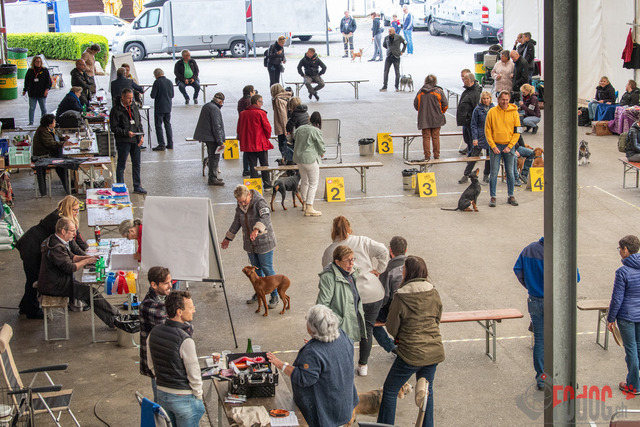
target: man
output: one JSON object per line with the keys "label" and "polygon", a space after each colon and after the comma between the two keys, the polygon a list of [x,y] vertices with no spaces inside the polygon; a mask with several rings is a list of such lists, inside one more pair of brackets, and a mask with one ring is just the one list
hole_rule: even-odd
{"label": "man", "polygon": [[524,43],[524,47],[521,56],[523,56],[529,67],[528,83],[531,84],[532,82],[532,78],[535,67],[535,49],[536,41],[531,39],[531,34],[532,33],[528,32],[523,33]]}
{"label": "man", "polygon": [[414,16],[410,13],[407,5],[403,5],[403,10],[404,15],[403,22],[403,32],[407,45],[407,51],[408,55],[413,55],[413,47],[412,34],[414,26]]}
{"label": "man", "polygon": [[208,153],[208,185],[215,186],[224,186],[223,180],[218,177],[218,167],[220,155],[218,151],[219,147],[223,147],[225,143],[225,139],[224,125],[221,112],[225,97],[223,93],[218,92],[214,95],[213,99],[202,107],[193,138],[206,144]]}
{"label": "man", "polygon": [[396,91],[399,91],[399,84],[400,74],[399,70],[400,66],[400,58],[408,46],[402,36],[396,34],[394,29],[390,27],[388,35],[384,38],[383,47],[387,49],[384,71],[383,87],[379,90],[383,93],[387,91],[388,76],[391,65],[393,64],[395,73],[395,87]]}
{"label": "man", "polygon": [[[389,309],[392,299],[403,280],[403,268],[406,257],[407,247],[407,240],[399,236],[394,236],[390,242],[389,248],[390,260],[384,272],[380,274],[379,278],[385,289],[385,297],[377,318],[378,322],[386,323]],[[373,329],[373,335],[380,346],[388,352],[395,352],[396,345],[393,340],[382,326],[375,326]]]}
{"label": "man", "polygon": [[[251,105],[251,99],[257,92],[253,85],[248,85],[243,88],[243,96],[239,101],[238,99],[237,108],[238,114],[239,114]],[[248,158],[246,152],[243,152],[242,158],[243,162],[243,168],[242,177],[250,176],[250,170]]]}
{"label": "man", "polygon": [[[98,258],[94,256],[88,256],[74,255],[70,249],[69,242],[75,238],[77,229],[72,219],[62,218],[56,222],[55,232],[42,242],[40,247],[42,259],[37,284],[38,292],[43,295],[58,296],[65,296],[71,299],[79,299],[89,306],[91,304],[91,286],[76,281],[73,276],[76,271],[83,269],[86,265],[95,263]],[[114,320],[119,314],[118,310],[102,297],[101,293],[96,290],[93,296],[95,314],[110,328],[114,328]]]}
{"label": "man", "polygon": [[112,105],[117,104],[117,98],[121,95],[123,88],[131,88],[139,93],[143,93],[144,89],[133,81],[133,80],[126,77],[126,69],[123,67],[119,67],[116,72],[116,79],[113,80],[110,85],[110,90],[112,97]]}
{"label": "man", "polygon": [[197,426],[204,413],[202,379],[195,344],[188,331],[195,312],[195,307],[189,291],[177,291],[170,292],[165,301],[165,306],[168,317],[163,324],[155,326],[149,335],[147,342],[148,351],[147,360],[149,368],[156,378],[157,386],[157,403],[166,410],[173,426]]}
{"label": "man", "polygon": [[[165,151],[165,148],[173,149],[173,137],[171,121],[172,100],[174,96],[174,92],[173,85],[170,80],[166,78],[163,70],[157,67],[154,71],[155,80],[153,84],[150,96],[154,101],[154,120],[158,143],[158,146],[153,148],[154,151]],[[163,122],[167,140],[166,147],[162,130]]]}
{"label": "man", "polygon": [[[471,130],[471,121],[474,109],[479,104],[482,89],[476,80],[474,74],[468,72],[463,78],[464,90],[460,96],[456,113],[456,122],[457,126],[462,126],[463,139],[467,147],[467,153],[468,157],[474,157],[480,155],[482,149],[477,146],[473,146]],[[463,176],[458,182],[461,184],[467,183],[474,164],[470,162],[465,169]]]}
{"label": "man", "polygon": [[[321,76],[326,72],[326,67],[322,60],[319,59],[314,48],[309,48],[306,54],[300,61],[297,68],[299,74],[303,77],[305,85],[309,93],[309,100],[314,96],[318,102],[319,98],[317,92],[323,88],[325,84]],[[316,87],[312,87],[312,83],[316,83]]]}
{"label": "man", "polygon": [[518,102],[521,98],[520,93],[520,89],[522,85],[528,83],[529,75],[529,66],[527,62],[516,50],[512,50],[510,56],[514,64],[514,67],[512,83],[513,102]]}
{"label": "man", "polygon": [[382,50],[382,35],[384,31],[383,27],[381,24],[381,19],[375,11],[371,12],[372,24],[372,40],[374,44],[374,52],[372,58],[367,62],[382,61],[383,57]]}
{"label": "man", "polygon": [[501,160],[503,159],[507,177],[508,203],[514,206],[519,206],[514,196],[514,172],[513,163],[515,160],[515,155],[511,150],[517,142],[520,136],[516,131],[520,124],[520,119],[516,105],[509,103],[510,95],[508,91],[502,91],[498,97],[498,106],[491,108],[488,113],[485,124],[485,136],[491,150],[490,155],[491,174],[490,177],[490,207],[496,207],[496,192],[497,176],[500,169]]}
{"label": "man", "polygon": [[353,39],[353,34],[357,28],[356,22],[354,18],[350,16],[349,12],[348,10],[344,12],[344,16],[341,20],[340,25],[340,30],[342,34],[343,38],[344,46],[344,52],[343,58],[347,58],[354,52]]}
{"label": "man", "polygon": [[133,91],[129,88],[125,88],[122,92],[120,99],[112,108],[110,116],[110,127],[115,136],[117,153],[116,182],[123,183],[127,157],[131,154],[132,170],[132,177],[134,188],[134,192],[140,194],[147,194],[147,191],[142,188],[140,172],[141,169],[140,148],[144,141],[144,135],[138,108],[133,101]]}
{"label": "man", "polygon": [[197,100],[200,89],[199,78],[199,69],[195,60],[191,58],[189,51],[185,49],[181,53],[182,59],[177,61],[174,67],[175,81],[178,86],[179,91],[181,92],[185,99],[185,104],[189,105],[189,97],[186,91],[186,86],[192,86],[194,89],[194,94],[193,96],[194,104],[198,104],[198,100]]}
{"label": "man", "polygon": [[93,79],[87,74],[86,69],[86,64],[84,60],[80,59],[75,62],[75,68],[71,72],[71,86],[80,87],[82,90],[81,96],[79,97],[82,105],[88,108],[91,97],[91,86],[93,83]]}
{"label": "man", "polygon": [[[250,170],[250,176],[253,178],[259,178],[258,172],[255,169],[259,160],[261,166],[268,166],[268,150],[272,149],[274,145],[270,142],[271,132],[271,126],[268,120],[266,111],[262,109],[263,99],[261,95],[256,94],[251,97],[251,105],[240,114],[237,126],[237,134],[242,152],[247,154]],[[270,188],[272,184],[268,181],[270,176],[268,171],[262,171],[263,188]]]}

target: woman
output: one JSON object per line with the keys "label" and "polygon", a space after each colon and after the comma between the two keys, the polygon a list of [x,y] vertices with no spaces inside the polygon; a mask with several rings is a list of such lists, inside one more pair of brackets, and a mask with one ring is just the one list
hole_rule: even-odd
{"label": "woman", "polygon": [[616,99],[615,89],[611,84],[607,76],[602,76],[596,89],[595,98],[589,102],[588,107],[589,120],[594,120],[598,104],[606,103],[607,104],[611,104],[615,103]]}
{"label": "woman", "polygon": [[118,230],[121,235],[125,238],[129,240],[136,240],[137,244],[137,249],[135,254],[133,255],[136,260],[140,261],[141,259],[142,223],[140,219],[129,219],[122,221],[119,225]]}
{"label": "woman", "polygon": [[627,107],[637,106],[640,102],[640,92],[637,87],[637,83],[633,80],[629,80],[625,87],[625,92],[622,96],[619,105]]}
{"label": "woman", "polygon": [[514,69],[514,64],[510,58],[510,50],[503,50],[500,54],[500,61],[497,62],[491,72],[491,75],[494,80],[494,87],[493,89],[494,93],[499,93],[504,90],[511,91],[512,87],[512,81]]}
{"label": "woman", "polygon": [[[60,131],[55,129],[56,124],[56,120],[53,114],[46,114],[41,118],[39,126],[34,134],[32,150],[32,156],[37,157],[41,157],[62,158],[62,147],[68,144],[69,136],[63,136]],[[69,193],[67,172],[64,167],[56,167],[55,169],[63,185],[65,192]]]}
{"label": "woman", "polygon": [[[58,105],[55,118],[59,120],[61,115],[67,111],[76,111],[82,114],[83,110],[83,106],[80,100],[80,97],[82,93],[82,87],[73,86]],[[88,107],[84,106],[85,110]]]}
{"label": "woman", "polygon": [[620,240],[618,249],[624,265],[616,270],[612,296],[607,317],[609,331],[613,331],[616,319],[625,350],[625,359],[628,370],[626,381],[618,383],[620,390],[636,395],[640,395],[640,381],[639,374],[640,364],[639,360],[640,352],[640,253],[640,239],[634,235],[627,235]]}
{"label": "woman", "polygon": [[431,160],[431,139],[433,143],[433,155],[434,159],[439,159],[440,153],[440,128],[446,124],[446,119],[444,115],[448,108],[448,101],[442,90],[437,84],[437,79],[435,75],[430,74],[426,78],[423,86],[414,99],[414,107],[418,112],[417,127],[422,130],[424,157],[425,160]]}
{"label": "woman", "polygon": [[386,325],[387,330],[395,339],[398,345],[396,358],[385,380],[381,404],[377,422],[393,425],[395,420],[396,404],[398,392],[415,372],[417,379],[425,377],[428,382],[428,396],[426,412],[422,426],[433,427],[433,382],[437,365],[445,360],[444,349],[439,327],[443,306],[438,292],[432,284],[427,281],[428,273],[426,264],[422,258],[409,255],[405,261],[403,272],[404,281],[392,300]]}
{"label": "woman", "polygon": [[322,121],[320,113],[316,111],[311,116],[310,123],[299,127],[295,132],[295,139],[297,142],[294,147],[293,160],[298,166],[301,178],[301,193],[303,204],[304,216],[320,216],[321,212],[314,209],[313,206],[319,179],[319,169],[320,161],[325,152],[325,147],[321,130]]}
{"label": "woman", "polygon": [[354,250],[356,274],[357,279],[356,286],[363,305],[366,334],[362,334],[359,353],[358,372],[359,376],[366,376],[368,371],[367,364],[373,340],[372,332],[379,311],[382,305],[385,291],[382,284],[378,278],[379,274],[386,269],[389,255],[385,246],[367,237],[353,235],[349,221],[343,216],[334,217],[331,237],[333,242],[324,252],[322,259],[323,267],[328,265],[336,258],[332,256],[336,247],[344,245]]}
{"label": "woman", "polygon": [[293,364],[285,363],[271,353],[267,353],[267,358],[274,366],[290,376],[294,400],[310,427],[323,427],[345,425],[351,418],[352,412],[359,401],[354,383],[354,376],[352,367],[353,353],[353,344],[344,332],[339,329],[339,320],[330,309],[322,305],[315,305],[308,311],[306,327],[311,339],[300,350]]}
{"label": "woman", "polygon": [[[296,96],[291,98],[288,105],[289,117],[286,126],[286,133],[292,135],[290,145],[295,147],[295,139],[293,135],[296,129],[309,123],[308,107],[302,104],[302,102],[300,98]],[[292,161],[292,156],[293,154],[291,148],[288,154],[291,158],[286,160]]]}
{"label": "woman", "polygon": [[274,132],[277,136],[278,140],[278,147],[283,159],[285,158],[286,144],[286,125],[288,117],[287,111],[288,103],[291,98],[292,94],[284,89],[279,83],[277,83],[271,86],[272,105],[274,112]]}
{"label": "woman", "polygon": [[536,134],[538,130],[537,124],[541,121],[541,115],[537,97],[536,96],[534,87],[528,84],[523,84],[520,89],[522,94],[522,99],[519,103],[519,113],[521,120],[521,125],[526,127],[527,132],[530,128],[532,134]]}
{"label": "woman", "polygon": [[[478,150],[476,155],[481,155],[484,150],[484,155],[489,156],[489,146],[486,140],[485,133],[485,123],[488,111],[495,106],[493,105],[491,92],[483,91],[481,94],[480,102],[473,112],[471,122],[471,129],[473,150]],[[489,182],[490,172],[490,161],[485,161],[483,178],[481,184],[485,184]],[[477,162],[468,162],[463,176],[469,176],[474,168],[476,163]]]}
{"label": "woman", "polygon": [[[44,218],[36,225],[30,228],[16,243],[16,247],[20,253],[26,278],[24,295],[19,305],[20,313],[24,313],[30,319],[42,319],[43,315],[37,297],[37,290],[33,288],[33,283],[38,280],[41,261],[41,252],[40,245],[47,237],[55,233],[55,227],[58,220],[64,217],[73,220],[79,231],[79,220],[80,202],[76,197],[68,195],[59,202],[56,209]],[[88,245],[77,230],[75,238],[68,243],[73,254],[84,256]]]}
{"label": "woman", "polygon": [[47,115],[46,104],[46,99],[52,86],[51,78],[48,69],[43,66],[41,57],[35,55],[32,60],[30,68],[27,70],[24,81],[23,96],[28,93],[29,101],[29,125],[33,125],[36,106],[38,104],[41,112],[41,116]]}
{"label": "woman", "polygon": [[284,36],[280,36],[275,43],[271,45],[267,52],[267,64],[270,80],[270,86],[272,86],[280,81],[280,74],[284,71],[284,67],[282,64],[286,63],[286,60],[283,46],[284,46],[286,38]]}

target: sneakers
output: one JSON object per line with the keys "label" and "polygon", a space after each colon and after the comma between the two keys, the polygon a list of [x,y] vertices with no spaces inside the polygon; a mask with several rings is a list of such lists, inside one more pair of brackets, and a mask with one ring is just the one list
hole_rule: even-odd
{"label": "sneakers", "polygon": [[485,183],[489,183],[490,181],[490,175],[485,175],[484,174],[482,182],[483,181]]}
{"label": "sneakers", "polygon": [[242,175],[243,177],[247,177],[250,176],[250,172],[248,171],[243,171]]}
{"label": "sneakers", "polygon": [[395,90],[396,92],[400,92],[400,89],[396,87]]}
{"label": "sneakers", "polygon": [[366,365],[362,365],[358,364],[358,366],[356,369],[357,374],[360,376],[367,376],[368,372],[368,366]]}
{"label": "sneakers", "polygon": [[522,183],[520,179],[518,178],[516,178],[514,182],[514,185],[517,187],[521,187],[522,185]]}
{"label": "sneakers", "polygon": [[271,309],[275,309],[277,306],[279,302],[279,300],[278,296],[271,296],[271,297],[268,304],[268,308]]}
{"label": "sneakers", "polygon": [[536,127],[533,127],[531,133],[532,135],[537,133],[538,129],[538,126],[534,126]]}
{"label": "sneakers", "polygon": [[140,187],[136,187],[138,188],[134,188],[134,193],[139,194],[146,195],[147,193],[147,192],[144,188]]}
{"label": "sneakers", "polygon": [[323,214],[319,211],[315,211],[317,210],[313,209],[313,205],[307,204],[305,204],[305,207],[304,216],[320,216]]}
{"label": "sneakers", "polygon": [[152,148],[152,151],[165,151],[167,147],[159,145],[157,146]]}
{"label": "sneakers", "polygon": [[377,60],[374,58],[372,58],[367,61],[368,62],[374,62]]}
{"label": "sneakers", "polygon": [[512,205],[513,206],[519,206],[519,205],[514,196],[510,196],[508,199],[508,204]]}
{"label": "sneakers", "polygon": [[348,58],[349,56],[349,55],[345,53],[342,57],[343,58]]}
{"label": "sneakers", "polygon": [[258,300],[257,296],[255,293],[250,299],[246,300],[247,305],[248,304],[252,304],[257,302]]}
{"label": "sneakers", "polygon": [[319,97],[316,91],[313,95],[316,99],[316,101],[319,101]]}
{"label": "sneakers", "polygon": [[384,86],[378,91],[382,92],[386,92],[387,91],[387,87],[385,86]]}
{"label": "sneakers", "polygon": [[492,197],[490,198],[489,207],[496,207],[496,199],[495,197]]}
{"label": "sneakers", "polygon": [[520,175],[520,179],[523,184],[526,184],[528,181],[528,175],[524,174],[521,173]]}
{"label": "sneakers", "polygon": [[209,180],[208,183],[209,186],[223,186],[226,184],[220,179],[212,179],[214,180]]}
{"label": "sneakers", "polygon": [[468,177],[466,175],[462,175],[464,176],[459,180],[458,181],[459,184],[464,184],[468,182]]}
{"label": "sneakers", "polygon": [[640,391],[637,390],[632,387],[634,386],[629,386],[625,383],[627,382],[620,382],[619,385],[619,389],[624,392],[627,393],[629,393],[633,395],[640,395]]}

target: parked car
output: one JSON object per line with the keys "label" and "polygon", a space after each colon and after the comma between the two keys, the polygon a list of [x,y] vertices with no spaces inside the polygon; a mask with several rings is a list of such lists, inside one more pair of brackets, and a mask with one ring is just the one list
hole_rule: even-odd
{"label": "parked car", "polygon": [[117,34],[123,32],[129,24],[128,22],[111,14],[100,12],[89,12],[85,13],[78,13],[70,14],[71,31],[85,33],[102,35],[107,38],[110,48],[114,42],[113,41]]}

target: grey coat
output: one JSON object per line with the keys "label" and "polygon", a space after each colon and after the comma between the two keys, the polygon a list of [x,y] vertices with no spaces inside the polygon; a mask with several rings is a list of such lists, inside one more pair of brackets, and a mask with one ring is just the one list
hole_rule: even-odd
{"label": "grey coat", "polygon": [[221,111],[221,106],[212,100],[204,105],[201,110],[194,134],[193,138],[199,141],[214,142],[219,146],[225,143],[225,137],[224,126]]}
{"label": "grey coat", "polygon": [[383,43],[383,47],[387,49],[386,57],[393,55],[395,58],[399,58],[405,52],[406,48],[406,42],[402,36],[395,34],[391,43],[390,36],[386,36]]}
{"label": "grey coat", "polygon": [[[243,231],[243,247],[245,251],[249,253],[262,254],[269,252],[275,248],[276,244],[276,238],[272,227],[270,215],[270,207],[260,193],[254,190],[250,190],[251,194],[251,201],[245,211],[240,205],[237,205],[234,220],[231,226],[226,234],[225,238],[231,241],[234,239],[241,227]],[[250,240],[250,234],[256,228],[259,232],[254,242]]]}

